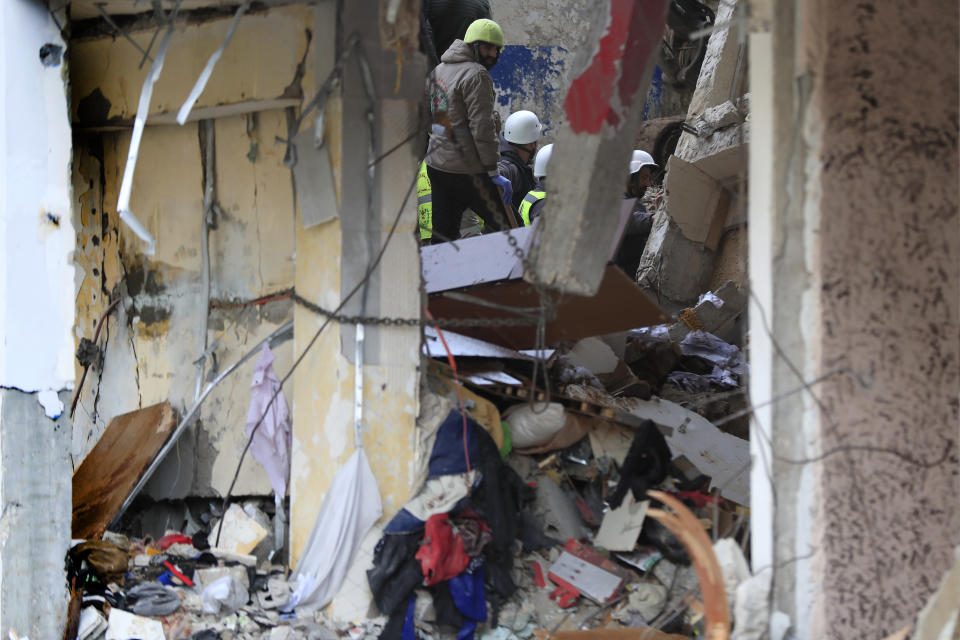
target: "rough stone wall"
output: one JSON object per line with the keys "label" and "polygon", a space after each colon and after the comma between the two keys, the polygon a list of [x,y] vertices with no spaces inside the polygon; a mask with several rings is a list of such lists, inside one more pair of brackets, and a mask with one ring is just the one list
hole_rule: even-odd
{"label": "rough stone wall", "polygon": [[812,2],[806,10],[806,43],[813,84],[811,104],[823,126],[819,148],[811,149],[809,160],[822,163],[816,280],[822,313],[818,319],[821,373],[847,367],[862,375],[865,387],[844,376],[825,382],[820,393],[820,450],[830,457],[821,464],[818,531],[813,543],[820,560],[822,588],[810,638],[881,638],[910,623],[951,563],[952,549],[960,540],[960,506],[958,502],[958,389],[960,385],[960,218],[958,214],[958,5],[954,1],[911,4]]}

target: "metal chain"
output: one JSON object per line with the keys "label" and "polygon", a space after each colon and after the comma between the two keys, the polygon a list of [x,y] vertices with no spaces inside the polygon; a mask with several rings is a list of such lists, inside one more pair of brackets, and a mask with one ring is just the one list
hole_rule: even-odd
{"label": "metal chain", "polygon": [[444,318],[433,321],[423,318],[408,318],[381,316],[370,316],[339,314],[326,309],[302,297],[294,291],[291,297],[296,303],[317,314],[343,324],[361,324],[373,326],[394,326],[403,327],[438,326],[442,328],[467,327],[529,326],[537,325],[540,318]]}

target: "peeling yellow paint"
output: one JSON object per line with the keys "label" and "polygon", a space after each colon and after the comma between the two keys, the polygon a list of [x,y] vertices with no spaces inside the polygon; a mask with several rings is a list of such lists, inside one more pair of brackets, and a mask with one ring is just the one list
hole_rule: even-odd
{"label": "peeling yellow paint", "polygon": [[[353,384],[354,368],[341,353],[339,326],[331,323],[319,338],[295,374],[293,411],[294,427],[291,485],[291,559],[295,564],[305,546],[326,490],[338,470],[354,450],[353,419]],[[365,414],[363,440],[373,472],[377,479],[386,519],[393,516],[402,506],[409,493],[411,478],[416,401],[409,388],[392,383],[397,376],[389,367],[367,365],[364,374]],[[335,220],[304,230],[298,223],[296,287],[300,294],[333,309],[338,304],[340,285],[340,223]],[[299,306],[295,313],[295,350],[299,355],[324,320]],[[388,329],[382,339],[390,339]]]}
{"label": "peeling yellow paint", "polygon": [[[293,80],[295,70],[304,55],[307,43],[306,29],[314,30],[314,9],[306,6],[277,7],[266,13],[245,15],[194,108],[238,103],[242,101],[275,99],[281,96]],[[141,57],[129,43],[119,37],[71,42],[71,87],[73,95],[72,114],[74,121],[78,120],[77,110],[80,102],[98,88],[110,103],[108,118],[133,119],[137,107],[139,92],[150,65],[138,69]],[[155,86],[151,114],[163,111],[175,112],[185,100],[210,55],[223,42],[231,17],[227,17],[199,24],[181,24],[175,27],[162,72]],[[313,56],[307,56],[302,88],[305,95],[310,95],[314,87]],[[131,37],[145,49],[153,36],[153,29],[131,32]]]}

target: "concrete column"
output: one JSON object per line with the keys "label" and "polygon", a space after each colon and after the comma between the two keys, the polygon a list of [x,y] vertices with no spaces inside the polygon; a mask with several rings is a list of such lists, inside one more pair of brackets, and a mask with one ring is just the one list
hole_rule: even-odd
{"label": "concrete column", "polygon": [[754,569],[773,566],[773,606],[790,614],[798,638],[879,638],[908,625],[952,562],[952,549],[960,540],[957,453],[960,364],[960,224],[957,175],[958,65],[957,40],[957,3],[935,2],[907,7],[893,3],[841,4],[819,1],[753,4],[760,32],[751,37],[751,76],[754,135],[751,145],[750,228],[752,402],[764,402],[808,381],[810,389],[786,397],[756,414],[751,437],[755,448],[753,497]]}
{"label": "concrete column", "polygon": [[593,295],[599,286],[608,256],[597,248],[610,246],[616,228],[632,145],[637,132],[665,21],[666,3],[662,0],[605,0],[590,7],[591,39],[596,45],[584,47],[576,61],[574,74],[563,106],[568,126],[559,133],[550,166],[551,214],[542,227],[542,239],[534,270],[540,280],[565,291],[580,295]]}
{"label": "concrete column", "polygon": [[[68,112],[65,61],[66,46],[57,23],[66,24],[66,11],[51,12],[42,2],[13,0],[0,3],[0,85],[5,93],[0,103],[0,632],[40,638],[62,637],[68,596],[63,562],[70,543],[71,507],[71,427],[62,413],[69,401],[73,378],[74,268],[71,260],[76,241],[72,217],[70,181],[71,133]],[[56,421],[46,416],[62,416]]]}
{"label": "concrete column", "polygon": [[[418,141],[406,138],[417,128],[417,106],[422,95],[425,70],[416,48],[418,23],[416,9],[406,2],[392,25],[386,18],[388,2],[358,0],[342,3],[342,16],[335,15],[332,2],[317,8],[323,14],[316,23],[331,31],[317,36],[333,59],[333,42],[358,34],[368,61],[375,94],[372,104],[364,88],[363,69],[355,55],[345,68],[342,96],[330,102],[326,120],[327,145],[334,174],[338,178],[342,217],[307,229],[297,226],[296,290],[327,309],[334,309],[360,279],[387,239],[387,233],[400,211],[400,223],[369,286],[365,315],[409,318],[420,317],[420,266],[416,238],[416,191],[400,206],[414,181],[419,162],[413,149]],[[291,563],[298,562],[330,483],[354,450],[354,326],[332,323],[319,338],[294,376],[294,428],[291,469]],[[364,354],[363,443],[380,491],[386,523],[403,505],[411,488],[418,398],[420,327],[370,326]],[[365,620],[371,599],[364,571],[370,565],[373,546],[380,534],[375,530],[367,538],[329,611],[336,620]],[[326,319],[298,306],[295,312],[295,354],[299,355]],[[377,165],[372,182],[372,207],[368,200],[370,114],[377,157],[401,145]],[[361,313],[359,291],[347,313]],[[319,84],[329,69],[319,68]],[[335,37],[333,30],[340,29],[342,38]]]}
{"label": "concrete column", "polygon": [[[71,538],[72,503],[71,498],[70,422],[65,413],[56,422],[47,417],[35,394],[12,389],[0,389],[0,485],[2,489],[2,511],[0,517],[0,628],[39,638],[57,638],[62,636],[68,600],[64,562]],[[65,391],[60,394],[61,401],[69,404],[71,392]]]}

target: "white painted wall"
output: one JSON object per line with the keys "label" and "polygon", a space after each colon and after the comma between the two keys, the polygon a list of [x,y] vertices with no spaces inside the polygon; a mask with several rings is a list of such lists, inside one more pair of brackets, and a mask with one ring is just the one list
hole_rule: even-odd
{"label": "white painted wall", "polygon": [[41,2],[29,0],[4,0],[0,5],[0,85],[4,90],[0,106],[0,325],[0,385],[30,392],[41,392],[41,397],[73,385],[74,272],[71,255],[76,242],[71,219],[71,134],[63,63],[49,68],[41,64],[39,50],[47,42],[66,48],[57,26]]}

